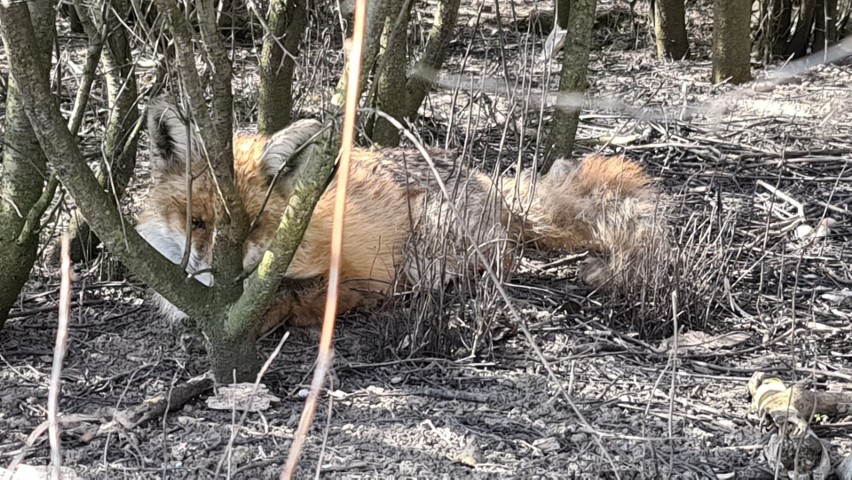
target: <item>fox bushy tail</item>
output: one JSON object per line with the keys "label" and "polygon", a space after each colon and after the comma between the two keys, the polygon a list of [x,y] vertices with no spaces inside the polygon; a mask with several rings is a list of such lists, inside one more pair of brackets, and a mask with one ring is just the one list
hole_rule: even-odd
{"label": "fox bushy tail", "polygon": [[588,260],[581,272],[583,280],[595,286],[611,283],[617,285],[635,278],[637,274],[649,271],[650,262],[660,261],[665,244],[664,211],[661,207],[658,194],[650,178],[638,164],[620,156],[608,157],[592,155],[578,161],[558,160],[547,174],[534,180],[529,171],[515,178],[504,178],[502,185],[503,194],[515,216],[524,219],[522,239],[540,249],[573,251],[589,250],[606,254],[606,260],[596,257]]}

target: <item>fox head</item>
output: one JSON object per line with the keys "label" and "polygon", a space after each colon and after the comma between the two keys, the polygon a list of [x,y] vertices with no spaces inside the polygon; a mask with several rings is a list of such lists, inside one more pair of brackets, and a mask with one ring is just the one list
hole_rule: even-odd
{"label": "fox head", "polygon": [[[193,125],[174,104],[158,98],[149,106],[148,131],[150,142],[152,185],[148,199],[138,219],[137,231],[164,256],[177,265],[183,260],[188,235],[191,242],[186,271],[202,283],[211,286],[215,275],[210,271],[217,223],[217,205],[220,199],[215,179],[210,171],[204,144]],[[271,242],[300,170],[304,165],[304,156],[296,154],[322,127],[316,120],[300,120],[273,135],[236,135],[234,141],[234,164],[235,186],[251,220],[258,218],[244,245],[243,252],[243,268],[250,269],[256,266]],[[187,161],[190,167],[191,181],[187,180]]]}

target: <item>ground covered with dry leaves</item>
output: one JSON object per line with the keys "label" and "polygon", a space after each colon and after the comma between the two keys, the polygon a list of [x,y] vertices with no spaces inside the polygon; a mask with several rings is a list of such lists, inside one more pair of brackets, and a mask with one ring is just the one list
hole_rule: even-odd
{"label": "ground covered with dry leaves", "polygon": [[[693,59],[678,64],[656,61],[644,10],[637,10],[638,35],[624,3],[602,1],[596,35],[590,75],[590,105],[582,115],[579,150],[623,153],[641,162],[659,181],[672,217],[676,272],[617,294],[590,291],[576,281],[577,256],[528,254],[508,288],[548,366],[513,325],[493,291],[483,286],[473,298],[446,300],[424,324],[416,312],[429,303],[404,295],[380,312],[346,315],[338,324],[333,384],[322,400],[302,463],[301,475],[328,478],[616,478],[749,478],[772,478],[774,474],[761,455],[767,432],[752,409],[745,384],[758,370],[819,391],[852,389],[852,227],[852,69],[849,62],[825,65],[768,89],[710,85],[709,12],[698,6],[689,11]],[[133,407],[206,371],[203,341],[189,326],[168,324],[147,305],[141,284],[108,276],[113,262],[77,267],[70,349],[65,362],[60,410],[75,420],[63,427],[64,462],[83,478],[269,478],[278,476],[304,404],[300,392],[311,376],[318,332],[293,329],[263,381],[280,400],[261,414],[209,410],[203,396],[159,420],[130,428],[117,427],[93,436],[114,411]],[[528,19],[533,3],[466,6],[446,67],[448,88],[432,94],[416,129],[427,144],[455,146],[475,166],[530,164],[552,110],[541,107],[542,91],[555,88],[559,62],[538,60],[543,36]],[[46,465],[49,449],[45,434],[37,437],[45,412],[56,321],[57,268],[43,259],[0,338],[0,467],[15,461]],[[315,40],[306,53],[299,85],[298,116],[310,116],[331,87],[342,60],[335,47]],[[812,428],[828,445],[834,462],[852,454],[852,419],[817,416]],[[238,118],[250,119],[257,83],[253,54],[237,50]],[[688,348],[682,345],[675,355],[664,343],[676,326],[702,340],[736,332],[732,341]],[[284,334],[280,330],[261,342],[262,353],[269,356]],[[135,188],[142,199],[149,177],[143,160]],[[419,318],[418,329],[441,338],[404,333]],[[774,69],[754,71],[758,79],[773,75]],[[308,89],[308,84],[327,87],[323,94]]]}

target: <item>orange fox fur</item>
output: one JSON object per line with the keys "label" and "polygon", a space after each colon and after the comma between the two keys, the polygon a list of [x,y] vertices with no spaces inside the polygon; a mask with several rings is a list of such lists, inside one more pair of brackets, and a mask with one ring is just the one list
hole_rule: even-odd
{"label": "orange fox fur", "polygon": [[[482,269],[473,249],[476,244],[499,274],[507,274],[521,242],[546,250],[576,251],[590,249],[608,254],[608,262],[598,261],[583,276],[596,285],[633,268],[661,243],[657,196],[650,179],[637,164],[622,157],[589,156],[578,162],[557,161],[549,173],[534,182],[529,172],[516,177],[502,177],[496,182],[482,172],[462,166],[449,151],[433,151],[429,154],[452,197],[448,200],[442,194],[426,161],[417,150],[396,149],[359,149],[353,153],[346,207],[339,312],[351,309],[388,293],[395,280],[439,288],[451,277]],[[271,241],[292,190],[298,167],[293,152],[321,128],[318,122],[303,119],[272,136],[239,135],[234,138],[235,183],[250,218],[262,215],[244,245],[244,268],[254,269]],[[186,148],[193,141],[192,152],[200,152],[198,137],[187,138],[187,128],[176,108],[160,100],[149,108],[148,129],[151,141],[153,183],[146,209],[140,214],[137,230],[169,260],[179,264],[184,254],[187,202],[185,172]],[[261,331],[266,331],[285,321],[294,325],[316,325],[322,318],[329,261],[331,230],[336,186],[333,180],[317,205],[302,242],[290,266],[276,301],[265,316]],[[191,273],[210,269],[212,258],[217,192],[203,156],[193,155],[192,246],[187,269]],[[262,213],[261,208],[272,178],[280,168],[282,173]],[[178,319],[183,314],[164,299],[157,297],[164,312]],[[197,274],[196,279],[210,286],[214,279],[211,271]],[[449,204],[453,203],[464,218],[455,218]]]}

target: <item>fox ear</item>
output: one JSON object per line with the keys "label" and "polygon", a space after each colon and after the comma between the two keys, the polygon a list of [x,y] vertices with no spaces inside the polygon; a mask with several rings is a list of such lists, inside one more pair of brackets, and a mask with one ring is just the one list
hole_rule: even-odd
{"label": "fox ear", "polygon": [[277,188],[282,188],[287,192],[291,191],[298,172],[302,167],[306,157],[300,154],[304,147],[316,134],[322,130],[322,124],[318,121],[310,119],[304,119],[293,123],[271,136],[267,143],[262,159],[264,173],[269,181],[274,181],[277,174]]}
{"label": "fox ear", "polygon": [[151,154],[152,166],[156,172],[175,169],[183,170],[187,156],[187,152],[191,143],[194,156],[200,144],[196,136],[193,125],[190,125],[188,119],[179,107],[164,97],[160,97],[151,101],[148,108],[148,116],[147,120]]}

